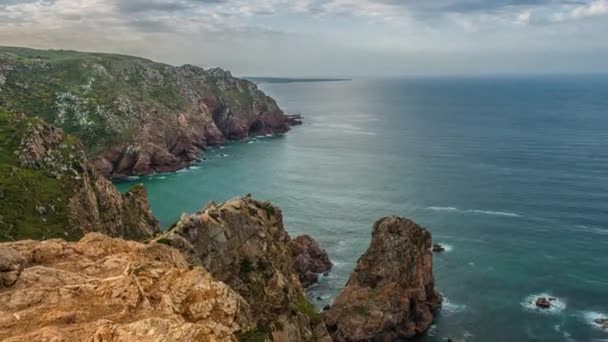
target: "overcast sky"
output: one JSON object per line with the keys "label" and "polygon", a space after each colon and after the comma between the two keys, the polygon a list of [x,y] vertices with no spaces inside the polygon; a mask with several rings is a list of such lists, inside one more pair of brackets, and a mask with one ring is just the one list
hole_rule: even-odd
{"label": "overcast sky", "polygon": [[375,76],[551,72],[608,72],[608,0],[18,0],[0,0],[0,44],[44,48],[61,48],[134,54],[173,64],[191,63],[205,67],[218,66],[232,70],[236,75],[289,76]]}

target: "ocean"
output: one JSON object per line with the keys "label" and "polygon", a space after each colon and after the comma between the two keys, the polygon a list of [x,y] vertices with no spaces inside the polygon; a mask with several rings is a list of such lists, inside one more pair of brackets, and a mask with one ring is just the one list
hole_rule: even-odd
{"label": "ocean", "polygon": [[[608,313],[608,76],[493,77],[364,79],[341,82],[271,83],[259,85],[289,113],[301,113],[305,123],[284,135],[259,137],[210,150],[201,163],[173,174],[159,174],[117,184],[122,191],[141,181],[147,186],[153,211],[164,226],[169,226],[184,212],[194,212],[210,201],[221,201],[251,193],[256,199],[269,200],[282,208],[286,226],[292,236],[304,233],[314,236],[328,252],[335,265],[331,274],[308,291],[313,302],[320,308],[330,303],[345,283],[356,262],[370,242],[372,225],[377,219],[389,215],[405,216],[428,228],[435,242],[445,245],[448,251],[434,256],[435,284],[445,298],[444,306],[431,330],[420,341],[537,341],[608,341],[608,333],[593,324],[594,318]],[[540,293],[558,298],[558,305],[550,311],[539,311],[529,302]]]}

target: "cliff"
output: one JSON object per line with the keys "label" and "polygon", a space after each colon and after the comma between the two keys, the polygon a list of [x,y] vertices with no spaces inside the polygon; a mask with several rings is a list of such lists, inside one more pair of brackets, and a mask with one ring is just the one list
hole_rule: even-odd
{"label": "cliff", "polygon": [[81,139],[96,168],[103,176],[117,178],[178,170],[194,160],[210,145],[218,144],[228,139],[238,140],[254,135],[286,132],[291,124],[297,124],[298,118],[286,117],[274,100],[260,91],[254,83],[233,77],[229,72],[219,69],[206,70],[190,65],[177,67],[128,56],[68,51],[0,47],[0,106],[12,111],[39,117]]}
{"label": "cliff", "polygon": [[292,241],[284,228],[281,210],[267,202],[260,202],[248,197],[231,200],[221,204],[212,203],[202,210],[192,215],[185,215],[164,235],[156,240],[174,247],[186,254],[193,263],[202,265],[217,279],[227,284],[244,298],[251,306],[256,328],[240,336],[243,341],[331,341],[319,314],[305,296],[299,275],[294,267],[294,257],[297,253],[292,250]]}
{"label": "cliff", "polygon": [[388,217],[377,221],[374,225],[370,247],[360,258],[344,289],[339,294],[332,307],[323,314],[329,332],[335,341],[393,341],[411,338],[426,331],[433,322],[434,314],[440,307],[442,298],[434,287],[434,280],[432,268],[431,235],[426,230],[410,220],[397,217]]}
{"label": "cliff", "polygon": [[38,239],[61,238],[68,240],[77,240],[89,232],[100,232],[108,235],[138,239],[149,238],[160,232],[159,224],[150,212],[145,189],[139,185],[122,196],[113,185],[94,170],[87,158],[79,140],[37,118],[30,118],[20,115],[12,115],[0,110],[0,241],[11,241],[23,239]]}
{"label": "cliff", "polygon": [[192,267],[178,251],[161,244],[144,244],[115,239],[93,232],[77,243],[69,243],[62,240],[28,241],[0,244],[0,336],[1,341],[201,341],[212,342],[235,341],[238,331],[251,329],[253,324],[249,305],[225,284],[215,280],[202,267]]}

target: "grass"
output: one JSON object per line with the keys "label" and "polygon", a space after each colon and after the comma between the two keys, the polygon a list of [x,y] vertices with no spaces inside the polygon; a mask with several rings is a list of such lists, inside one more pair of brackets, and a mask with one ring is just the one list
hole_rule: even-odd
{"label": "grass", "polygon": [[246,332],[237,334],[237,338],[239,342],[265,342],[269,337],[271,333],[270,329],[266,326],[262,325],[253,330]]}
{"label": "grass", "polygon": [[321,321],[321,315],[305,296],[300,296],[295,303],[290,304],[290,309],[295,312],[299,312],[304,314],[309,317],[312,323],[317,323]]}
{"label": "grass", "polygon": [[59,237],[73,240],[79,237],[66,230],[69,221],[67,203],[74,190],[68,182],[59,180],[47,170],[37,170],[20,167],[19,161],[14,153],[17,149],[25,132],[28,122],[33,122],[33,119],[16,120],[14,116],[0,110],[0,193],[2,197],[0,201],[0,241],[9,241],[29,238],[36,239],[54,238]]}

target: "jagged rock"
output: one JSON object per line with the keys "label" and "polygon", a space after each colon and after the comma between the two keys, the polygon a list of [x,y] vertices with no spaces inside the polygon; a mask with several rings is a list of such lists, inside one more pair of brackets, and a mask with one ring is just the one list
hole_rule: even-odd
{"label": "jagged rock", "polygon": [[146,244],[110,238],[96,233],[85,236],[79,243],[69,243],[62,240],[35,241],[31,240],[0,244],[0,270],[6,263],[5,255],[10,255],[9,265],[27,265],[17,276],[16,280],[4,285],[0,292],[0,341],[192,341],[236,341],[239,332],[250,330],[253,324],[250,308],[243,298],[221,282],[214,280],[208,272],[201,267],[192,267],[177,250],[157,243]]}
{"label": "jagged rock", "polygon": [[318,274],[323,273],[331,269],[332,264],[326,251],[320,248],[318,242],[308,235],[295,237],[292,241],[291,247],[295,270],[298,273],[300,281],[304,287],[308,287],[318,280]]}
{"label": "jagged rock", "polygon": [[191,65],[176,67],[136,57],[69,51],[48,51],[19,48],[0,47],[0,80],[2,84],[0,102],[11,110],[20,111],[24,108],[32,108],[30,102],[38,104],[26,115],[43,117],[50,123],[67,130],[81,139],[98,172],[105,177],[122,178],[133,175],[144,175],[156,172],[176,171],[194,161],[208,146],[221,143],[228,139],[240,139],[261,134],[287,132],[291,124],[296,124],[300,118],[287,118],[274,100],[259,90],[254,83],[233,77],[230,72],[220,69],[205,70]]}
{"label": "jagged rock", "polygon": [[110,182],[95,171],[88,160],[79,140],[37,118],[33,119],[0,111],[0,134],[6,134],[6,138],[0,136],[0,156],[7,162],[0,165],[0,186],[5,198],[0,203],[0,241],[11,241],[28,238],[35,239],[64,238],[68,240],[77,240],[89,232],[101,232],[111,236],[139,239],[150,238],[160,232],[160,225],[150,212],[145,189],[140,185],[123,195]]}
{"label": "jagged rock", "polygon": [[306,298],[293,264],[291,244],[291,240],[283,225],[282,214],[280,209],[267,202],[258,202],[249,197],[244,197],[231,200],[221,204],[210,203],[203,210],[191,215],[184,214],[169,231],[156,240],[174,246],[188,256],[193,263],[201,263],[217,279],[224,282],[241,295],[250,304],[257,328],[247,333],[245,337],[261,336],[272,341],[330,341],[319,314]]}
{"label": "jagged rock", "polygon": [[425,229],[408,219],[395,217],[387,217],[376,222],[373,229],[371,245],[359,260],[346,286],[337,297],[332,307],[323,313],[328,330],[335,341],[391,341],[410,338],[427,330],[434,320],[434,314],[441,304],[441,297],[435,289],[432,267],[431,236]]}

